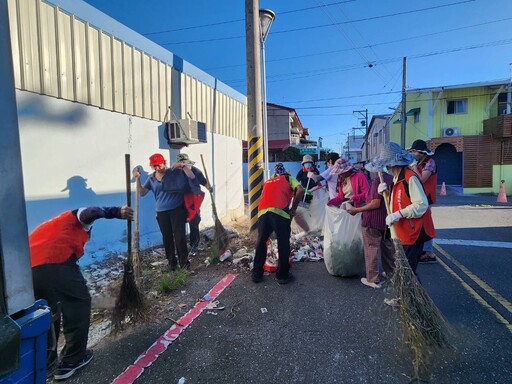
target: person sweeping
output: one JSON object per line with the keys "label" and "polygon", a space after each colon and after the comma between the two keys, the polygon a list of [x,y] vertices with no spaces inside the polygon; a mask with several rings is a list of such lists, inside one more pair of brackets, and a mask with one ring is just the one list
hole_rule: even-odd
{"label": "person sweeping", "polygon": [[[448,329],[445,319],[421,285],[417,277],[416,270],[421,252],[425,241],[435,236],[435,230],[427,198],[417,174],[408,167],[415,158],[397,143],[390,142],[383,147],[380,154],[373,161],[372,168],[378,169],[381,182],[378,187],[378,193],[383,194],[387,210],[386,223],[390,228],[395,250],[395,272],[392,280],[396,297],[392,299],[384,299],[386,304],[399,307],[400,321],[405,333],[405,341],[414,354],[413,360],[414,378],[419,381],[433,351],[442,348],[449,348]],[[389,200],[388,185],[383,180],[382,173],[384,169],[393,176],[393,184],[391,188],[391,196]]]}
{"label": "person sweeping", "polygon": [[[394,226],[396,234],[400,241],[412,271],[417,275],[417,268],[420,256],[425,242],[435,237],[435,230],[427,197],[417,174],[408,167],[416,158],[396,143],[390,142],[385,145],[375,162],[388,169],[393,177],[393,184],[391,192],[390,205],[391,212],[386,216],[386,224]],[[379,195],[388,190],[388,183],[383,182],[378,185]]]}
{"label": "person sweeping", "polygon": [[[84,247],[91,235],[92,226],[95,220],[102,218],[133,220],[133,210],[127,206],[121,207],[87,207],[65,212],[37,226],[29,237],[30,254],[35,298],[46,300],[51,308],[54,321],[54,330],[58,341],[60,326],[62,316],[62,322],[65,344],[62,350],[60,362],[55,369],[54,376],[55,380],[63,380],[72,376],[76,371],[89,363],[93,357],[93,351],[86,349],[90,322],[91,297],[84,278],[77,263],[84,254]],[[57,360],[57,350],[49,350],[47,356],[47,368],[52,369]]]}

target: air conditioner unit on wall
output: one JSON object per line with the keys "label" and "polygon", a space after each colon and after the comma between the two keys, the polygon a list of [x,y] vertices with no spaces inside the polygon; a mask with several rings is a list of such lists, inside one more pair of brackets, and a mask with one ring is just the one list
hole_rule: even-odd
{"label": "air conditioner unit on wall", "polygon": [[206,123],[196,121],[189,119],[181,119],[179,120],[172,120],[165,123],[165,130],[164,134],[169,145],[176,144],[186,144],[207,143]]}
{"label": "air conditioner unit on wall", "polygon": [[454,137],[459,135],[458,130],[458,128],[454,127],[450,127],[446,128],[442,128],[442,137]]}

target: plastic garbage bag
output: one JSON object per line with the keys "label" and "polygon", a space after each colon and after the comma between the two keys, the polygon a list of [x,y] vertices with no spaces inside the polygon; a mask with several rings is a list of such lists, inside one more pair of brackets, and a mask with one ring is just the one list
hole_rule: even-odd
{"label": "plastic garbage bag", "polygon": [[324,263],[329,273],[336,276],[347,277],[358,275],[363,273],[365,269],[363,244],[361,226],[361,212],[352,217],[346,210],[352,206],[344,202],[341,207],[326,206],[325,211],[325,218],[323,230],[324,240]]}
{"label": "plastic garbage bag", "polygon": [[295,233],[304,232],[322,231],[325,214],[325,207],[328,200],[328,194],[323,187],[315,190],[312,190],[313,198],[310,203],[300,202],[297,208],[296,213],[292,221],[292,231]]}
{"label": "plastic garbage bag", "polygon": [[327,203],[329,199],[329,195],[326,188],[322,187],[315,190],[313,190],[313,198],[310,204],[309,208],[312,218],[313,222],[311,231],[322,231],[324,223],[325,217],[325,211]]}

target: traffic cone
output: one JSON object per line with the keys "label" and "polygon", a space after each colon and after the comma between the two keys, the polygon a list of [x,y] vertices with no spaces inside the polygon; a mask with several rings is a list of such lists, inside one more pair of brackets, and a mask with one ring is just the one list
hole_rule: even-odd
{"label": "traffic cone", "polygon": [[506,203],[508,202],[505,190],[505,185],[504,187],[505,180],[501,180],[501,181],[497,202],[502,203]]}
{"label": "traffic cone", "polygon": [[445,182],[443,182],[441,187],[440,194],[438,195],[442,196],[446,196],[447,194],[446,189]]}

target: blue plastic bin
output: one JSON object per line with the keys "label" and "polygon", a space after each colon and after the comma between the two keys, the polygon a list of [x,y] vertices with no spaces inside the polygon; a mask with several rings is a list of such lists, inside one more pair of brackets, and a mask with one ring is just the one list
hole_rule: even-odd
{"label": "blue plastic bin", "polygon": [[45,300],[38,300],[30,307],[20,312],[21,317],[17,317],[16,322],[20,327],[21,331],[20,366],[17,370],[0,378],[0,384],[33,384],[46,383],[46,365],[47,343],[47,333],[50,327],[51,321],[51,311]]}

